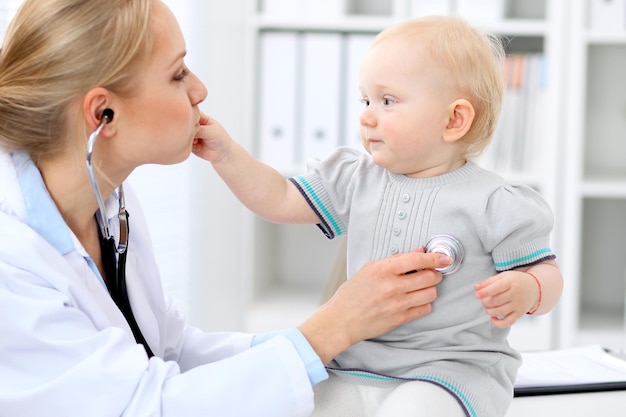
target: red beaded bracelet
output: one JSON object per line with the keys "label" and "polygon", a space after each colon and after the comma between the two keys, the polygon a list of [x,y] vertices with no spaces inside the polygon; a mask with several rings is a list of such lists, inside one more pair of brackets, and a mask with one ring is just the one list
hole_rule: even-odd
{"label": "red beaded bracelet", "polygon": [[536,275],[530,272],[525,272],[528,274],[532,277],[533,277],[535,281],[537,284],[539,291],[538,301],[536,307],[530,311],[529,311],[525,314],[532,315],[539,309],[542,301],[542,287],[540,282]]}

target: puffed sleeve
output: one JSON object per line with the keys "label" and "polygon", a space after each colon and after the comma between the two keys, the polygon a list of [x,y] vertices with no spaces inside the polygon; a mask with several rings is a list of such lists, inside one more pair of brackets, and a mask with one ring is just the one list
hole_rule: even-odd
{"label": "puffed sleeve", "polygon": [[519,267],[532,265],[556,257],[550,245],[550,236],[553,226],[553,215],[550,207],[538,192],[525,185],[503,185],[495,190],[487,201],[484,214],[485,218],[483,223],[492,227],[481,228],[482,240],[486,250],[492,253],[496,268],[499,272],[513,269]]}
{"label": "puffed sleeve", "polygon": [[317,159],[310,161],[307,165],[307,173],[303,175],[289,179],[299,190],[320,219],[319,227],[329,239],[346,234],[353,188],[351,186],[351,181],[358,176],[359,171],[363,169],[366,162],[365,154],[353,148],[345,147],[339,147],[331,155],[324,159]]}

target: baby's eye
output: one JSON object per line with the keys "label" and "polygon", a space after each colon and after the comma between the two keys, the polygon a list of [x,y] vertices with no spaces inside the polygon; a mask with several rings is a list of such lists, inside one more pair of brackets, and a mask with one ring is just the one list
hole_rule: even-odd
{"label": "baby's eye", "polygon": [[388,106],[396,103],[396,100],[389,98],[383,98],[383,104],[386,106]]}
{"label": "baby's eye", "polygon": [[370,102],[370,100],[366,98],[362,98],[360,101],[361,103],[365,105],[365,107],[369,106]]}

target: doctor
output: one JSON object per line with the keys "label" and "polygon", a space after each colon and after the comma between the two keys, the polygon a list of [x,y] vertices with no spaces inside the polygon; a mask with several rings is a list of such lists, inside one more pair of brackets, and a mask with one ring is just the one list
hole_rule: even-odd
{"label": "doctor", "polygon": [[350,345],[381,334],[401,324],[429,313],[441,275],[431,269],[448,265],[448,257],[416,252],[368,264],[343,286],[331,300],[297,328],[256,336],[238,333],[208,333],[186,326],[182,317],[164,297],[141,209],[131,190],[120,186],[135,167],[148,163],[173,164],[187,159],[200,125],[205,119],[198,107],[207,94],[204,86],[184,64],[185,44],[176,20],[161,0],[26,0],[9,28],[0,55],[0,327],[0,416],[27,416],[247,416],[307,416],[313,408],[312,385],[328,377],[323,365]]}

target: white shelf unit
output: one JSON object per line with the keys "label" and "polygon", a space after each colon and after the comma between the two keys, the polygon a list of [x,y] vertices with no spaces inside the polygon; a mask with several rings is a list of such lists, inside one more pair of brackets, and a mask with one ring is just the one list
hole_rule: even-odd
{"label": "white shelf unit", "polygon": [[604,2],[577,0],[570,3],[572,25],[569,35],[569,65],[567,121],[564,125],[566,136],[562,153],[565,161],[563,222],[569,226],[563,233],[564,274],[567,278],[562,304],[561,340],[563,345],[577,345],[596,343],[622,352],[626,347],[626,104],[624,76],[626,72],[626,12],[621,17],[621,25],[599,24],[593,25],[594,7],[625,7],[623,1]]}
{"label": "white shelf unit", "polygon": [[[249,278],[251,287],[249,320],[246,330],[255,331],[296,324],[318,306],[331,273],[336,270],[337,253],[342,247],[340,242],[329,241],[313,226],[280,226],[268,224],[251,214],[248,220],[247,248],[253,255]],[[545,123],[541,123],[541,147],[535,150],[536,159],[532,165],[521,170],[498,170],[510,180],[526,183],[538,189],[558,213],[558,156],[561,114],[564,17],[565,0],[505,0],[505,15],[495,20],[467,19],[489,32],[500,34],[509,40],[507,53],[540,53],[547,60],[543,109]],[[249,91],[254,91],[256,96],[250,103],[246,118],[250,123],[247,147],[262,158],[263,103],[263,53],[262,38],[268,34],[294,34],[302,43],[302,38],[310,34],[325,34],[338,35],[347,54],[349,38],[361,36],[373,38],[376,34],[393,23],[411,16],[411,0],[352,0],[345,3],[347,11],[344,16],[327,18],[271,16],[264,13],[262,0],[250,6],[248,22],[250,53],[248,81]],[[544,349],[556,346],[555,327],[555,313],[540,317],[526,317],[516,324],[511,335],[511,343],[520,349]],[[351,135],[357,135],[358,118],[345,96],[340,97],[337,91],[320,91],[329,103],[335,100],[341,103],[340,114],[342,118],[354,117],[354,134],[346,133],[346,127],[339,127],[339,144],[350,143]],[[359,99],[357,87],[358,66],[352,65],[344,57],[342,62],[342,88],[350,88],[354,93],[355,103]],[[293,163],[279,167],[286,177],[303,172],[305,160],[316,155],[299,154]],[[557,221],[553,242],[558,254],[560,225]],[[282,110],[285,115],[293,114],[292,101],[284,105]],[[271,94],[280,96],[282,85],[272,86]],[[297,134],[289,138],[297,142],[301,139]],[[322,63],[321,72],[332,59]],[[294,309],[294,299],[299,307]]]}

